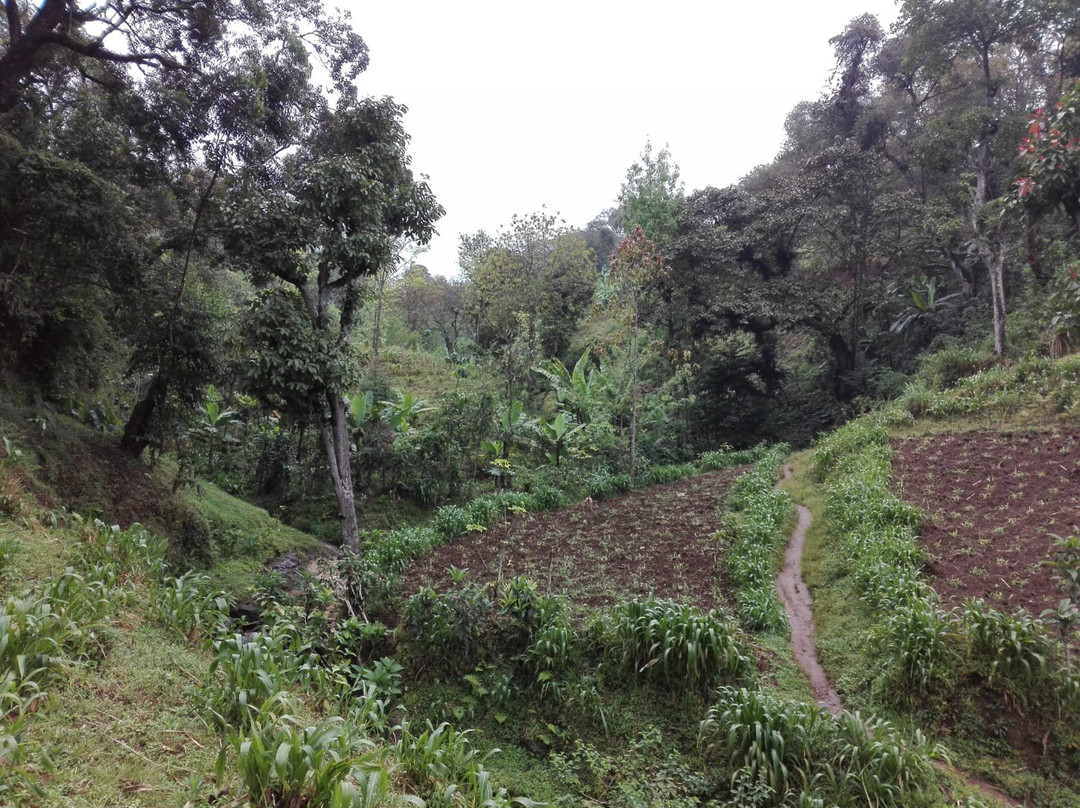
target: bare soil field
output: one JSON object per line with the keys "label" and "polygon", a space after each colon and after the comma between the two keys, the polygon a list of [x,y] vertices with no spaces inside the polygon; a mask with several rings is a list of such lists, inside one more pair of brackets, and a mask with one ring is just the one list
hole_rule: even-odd
{"label": "bare soil field", "polygon": [[596,607],[651,594],[707,609],[719,606],[728,607],[721,564],[723,549],[712,536],[720,528],[720,513],[729,488],[745,467],[715,472],[637,491],[601,502],[579,504],[550,512],[519,515],[486,531],[467,534],[416,562],[407,573],[404,590],[408,594],[427,584],[441,589],[450,582],[446,571],[452,566],[469,570],[469,580],[483,584],[523,574],[535,580],[542,591],[566,595],[576,603]]}
{"label": "bare soil field", "polygon": [[919,541],[930,556],[927,568],[932,584],[946,605],[959,605],[965,599],[978,597],[1007,612],[1023,607],[1036,616],[1062,598],[1053,570],[1041,563],[1052,557],[1053,535],[1074,535],[1080,525],[1080,434],[1060,431],[960,433],[896,439],[892,440],[894,485],[897,494],[929,515]]}

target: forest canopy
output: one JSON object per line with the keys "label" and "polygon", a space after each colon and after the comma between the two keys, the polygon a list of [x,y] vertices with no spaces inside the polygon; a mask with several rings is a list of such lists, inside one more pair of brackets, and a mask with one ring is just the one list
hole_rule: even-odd
{"label": "forest canopy", "polygon": [[[551,211],[507,211],[504,228],[461,238],[458,276],[441,278],[424,265],[424,246],[443,211],[425,180],[412,173],[405,107],[362,94],[369,49],[348,18],[313,2],[285,6],[196,0],[160,5],[5,0],[0,43],[0,375],[16,394],[90,419],[135,455],[165,450],[196,466],[217,451],[229,486],[284,504],[316,493],[343,522],[342,542],[359,548],[353,499],[390,491],[430,506],[482,485],[532,485],[556,466],[634,475],[642,464],[680,461],[712,447],[784,440],[800,445],[877,401],[894,396],[930,361],[947,377],[1025,352],[1063,353],[1080,344],[1077,270],[1080,245],[1080,15],[1070,1],[905,0],[890,31],[871,15],[857,16],[830,40],[835,63],[825,92],[791,109],[781,152],[732,186],[686,189],[671,150],[646,143],[609,208],[584,225],[568,223]],[[204,441],[210,405],[231,420],[210,427],[226,437],[243,428],[246,446]]]}

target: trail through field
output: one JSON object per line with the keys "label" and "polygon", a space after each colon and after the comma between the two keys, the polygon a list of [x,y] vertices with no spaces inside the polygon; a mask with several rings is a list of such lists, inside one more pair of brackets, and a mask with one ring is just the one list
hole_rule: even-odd
{"label": "trail through field", "polygon": [[[785,606],[791,630],[791,640],[794,657],[808,678],[813,695],[818,704],[835,716],[843,712],[843,703],[817,658],[812,611],[813,599],[801,575],[801,562],[805,544],[806,533],[812,523],[812,515],[809,509],[801,505],[796,505],[798,520],[789,540],[783,568],[776,578],[776,587]],[[982,795],[1010,808],[1025,808],[1026,803],[1017,802],[987,782],[944,763],[934,763],[939,768],[948,771],[965,782],[968,787]],[[792,469],[785,464],[782,471],[784,481],[792,476]]]}
{"label": "trail through field", "polygon": [[[801,563],[805,542],[805,535],[812,522],[811,512],[805,506],[797,505],[798,522],[790,538],[786,552],[784,565],[776,579],[776,586],[786,611],[791,631],[791,642],[795,659],[808,678],[813,694],[819,705],[826,708],[834,715],[838,715],[844,710],[841,700],[817,658],[814,631],[812,607],[813,599],[801,575]],[[783,478],[787,479],[792,473],[789,466],[783,466]]]}

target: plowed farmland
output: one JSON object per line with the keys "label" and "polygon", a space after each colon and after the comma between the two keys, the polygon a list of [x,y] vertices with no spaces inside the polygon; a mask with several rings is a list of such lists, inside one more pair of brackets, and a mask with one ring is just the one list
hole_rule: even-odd
{"label": "plowed farmland", "polygon": [[1075,534],[1080,524],[1080,435],[1059,431],[1051,432],[945,434],[893,440],[893,469],[896,492],[928,515],[919,541],[929,555],[927,567],[931,583],[947,605],[958,605],[968,598],[982,598],[1001,609],[1024,608],[1036,616],[1061,598],[1053,571],[1042,563],[1051,558],[1055,535]]}
{"label": "plowed farmland", "polygon": [[446,572],[451,566],[469,570],[469,580],[488,583],[522,574],[534,579],[544,591],[568,595],[574,602],[595,607],[650,594],[705,608],[728,605],[724,595],[720,548],[713,536],[720,526],[719,514],[730,486],[745,468],[720,471],[642,490],[600,502],[579,504],[551,512],[519,515],[484,532],[468,533],[417,562],[408,573],[405,590],[410,593],[423,585],[444,586],[449,580]]}

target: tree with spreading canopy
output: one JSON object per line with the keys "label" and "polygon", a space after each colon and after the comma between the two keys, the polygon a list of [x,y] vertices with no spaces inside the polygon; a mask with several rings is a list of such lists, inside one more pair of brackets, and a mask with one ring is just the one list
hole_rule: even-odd
{"label": "tree with spreading canopy", "polygon": [[427,242],[442,211],[425,182],[413,177],[406,148],[408,139],[400,121],[405,109],[386,98],[346,101],[320,117],[304,145],[281,159],[269,178],[252,171],[232,187],[225,212],[228,249],[266,289],[257,305],[250,335],[254,352],[250,370],[253,387],[266,402],[289,409],[299,418],[309,418],[318,425],[340,511],[343,545],[356,552],[359,548],[351,470],[345,394],[351,382],[350,348],[364,291],[363,282],[389,263],[401,237]]}

